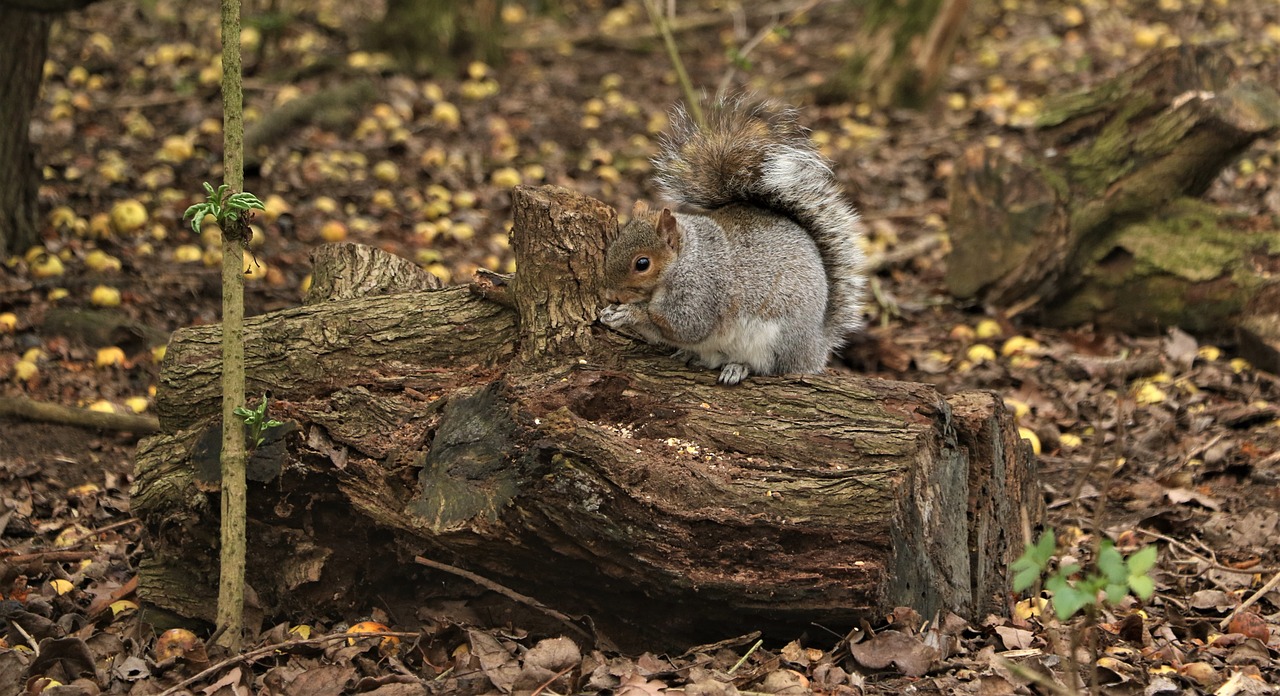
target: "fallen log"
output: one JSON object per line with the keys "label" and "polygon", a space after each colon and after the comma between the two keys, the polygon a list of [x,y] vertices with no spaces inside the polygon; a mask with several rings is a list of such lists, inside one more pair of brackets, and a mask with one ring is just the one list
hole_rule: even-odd
{"label": "fallen log", "polygon": [[1199,333],[1228,331],[1245,316],[1250,299],[1276,282],[1263,269],[1280,263],[1280,229],[1257,229],[1256,223],[1198,201],[1220,171],[1254,141],[1280,128],[1280,93],[1251,79],[1238,79],[1230,62],[1213,46],[1186,46],[1156,51],[1141,64],[1092,89],[1047,103],[1029,148],[1017,154],[975,145],[960,159],[950,186],[952,251],[948,261],[947,282],[951,293],[1002,309],[1009,315],[1030,311],[1045,325],[1070,326],[1090,322],[1107,329],[1144,333],[1176,326]]}
{"label": "fallen log", "polygon": [[[589,618],[597,634],[621,645],[677,647],[756,629],[787,638],[817,622],[837,631],[905,604],[927,614],[947,609],[972,618],[1005,607],[1007,569],[1042,510],[1029,453],[998,396],[981,391],[945,397],[930,386],[832,374],[752,379],[738,388],[717,387],[713,372],[688,368],[660,351],[592,325],[598,306],[604,237],[617,231],[613,211],[596,201],[549,187],[515,190],[513,240],[518,272],[498,303],[491,292],[462,287],[326,301],[249,319],[245,326],[248,393],[271,392],[270,417],[285,421],[250,458],[249,581],[266,616],[312,620],[360,615],[376,604],[407,625],[455,578],[412,561],[417,556],[477,574],[567,615]],[[149,554],[140,571],[139,593],[154,608],[187,618],[211,619],[217,537],[217,354],[218,326],[177,331],[168,350],[156,406],[165,432],[140,446],[133,506],[149,531]],[[494,621],[511,621],[510,600],[491,594]]]}

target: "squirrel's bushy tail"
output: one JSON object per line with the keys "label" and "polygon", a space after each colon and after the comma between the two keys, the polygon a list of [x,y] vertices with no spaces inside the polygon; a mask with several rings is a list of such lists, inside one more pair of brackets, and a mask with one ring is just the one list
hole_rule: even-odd
{"label": "squirrel's bushy tail", "polygon": [[787,216],[807,230],[816,242],[826,270],[829,291],[825,325],[830,350],[842,346],[848,334],[862,328],[861,308],[865,285],[864,258],[860,245],[861,225],[856,211],[847,200],[826,159],[815,148],[806,129],[798,124],[796,109],[742,98],[711,104],[704,108],[707,127],[700,127],[682,106],[673,110],[671,129],[654,161],[654,182],[670,200],[708,210],[734,203],[749,203]]}

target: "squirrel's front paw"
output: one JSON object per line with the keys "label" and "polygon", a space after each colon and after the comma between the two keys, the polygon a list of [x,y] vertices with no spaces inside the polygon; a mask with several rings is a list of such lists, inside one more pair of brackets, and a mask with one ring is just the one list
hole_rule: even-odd
{"label": "squirrel's front paw", "polygon": [[737,363],[726,363],[722,369],[718,381],[722,385],[735,385],[739,383],[749,375],[749,368],[745,365]]}
{"label": "squirrel's front paw", "polygon": [[615,305],[606,306],[600,310],[599,317],[600,321],[611,328],[616,329],[621,329],[635,324],[635,313],[632,305]]}

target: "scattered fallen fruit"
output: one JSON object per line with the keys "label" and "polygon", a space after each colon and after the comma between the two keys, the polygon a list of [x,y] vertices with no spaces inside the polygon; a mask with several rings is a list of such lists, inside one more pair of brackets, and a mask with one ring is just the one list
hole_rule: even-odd
{"label": "scattered fallen fruit", "polygon": [[14,379],[21,382],[28,382],[35,378],[39,373],[39,369],[35,362],[23,359],[14,363],[12,370]]}
{"label": "scattered fallen fruit", "polygon": [[32,276],[39,279],[48,278],[62,275],[64,272],[64,266],[61,260],[56,256],[46,253],[42,253],[34,260],[29,262],[30,271]]}
{"label": "scattered fallen fruit", "polygon": [[975,344],[966,351],[966,358],[974,364],[979,364],[996,360],[996,354],[993,348],[984,344]]}
{"label": "scattered fallen fruit", "polygon": [[120,259],[110,255],[99,249],[94,249],[87,253],[84,260],[85,266],[91,270],[102,272],[111,271],[117,271],[121,270],[122,266]]}
{"label": "scattered fallen fruit", "polygon": [[108,308],[120,306],[121,302],[121,294],[119,290],[113,287],[102,285],[94,287],[89,300],[96,306]]}
{"label": "scattered fallen fruit", "polygon": [[184,657],[196,651],[204,651],[203,644],[192,631],[182,628],[172,628],[161,634],[157,639],[154,649],[156,662],[161,662],[167,659]]}
{"label": "scattered fallen fruit", "polygon": [[321,238],[326,242],[331,243],[335,243],[343,241],[347,238],[348,231],[346,225],[340,221],[334,220],[330,220],[321,227],[320,234]]}
{"label": "scattered fallen fruit", "polygon": [[373,175],[377,180],[387,184],[396,183],[400,177],[400,172],[398,166],[393,162],[386,159],[375,164],[372,171]]}
{"label": "scattered fallen fruit", "polygon": [[979,321],[974,330],[976,336],[980,339],[986,339],[995,338],[1003,336],[1003,329],[998,321],[988,318]]}
{"label": "scattered fallen fruit", "polygon": [[[353,625],[345,632],[349,634],[370,633],[387,633],[391,631],[386,625],[375,621],[364,621]],[[397,650],[400,642],[398,637],[392,636],[387,636],[379,641],[379,650],[384,653],[393,652]],[[355,645],[360,637],[354,636],[347,639],[348,645]]]}
{"label": "scattered fallen fruit", "polygon": [[1001,349],[1001,355],[1008,357],[1021,354],[1034,354],[1040,350],[1040,344],[1034,339],[1024,336],[1013,336],[1004,342]]}
{"label": "scattered fallen fruit", "polygon": [[1019,435],[1022,439],[1027,440],[1030,444],[1034,453],[1039,456],[1042,452],[1041,443],[1035,432],[1028,428],[1020,426],[1018,428]]}
{"label": "scattered fallen fruit", "polygon": [[95,360],[95,367],[102,368],[123,365],[126,357],[122,349],[114,346],[111,346],[98,349]]}
{"label": "scattered fallen fruit", "polygon": [[117,233],[126,234],[134,232],[142,228],[148,220],[148,213],[145,207],[138,201],[134,199],[125,199],[116,203],[113,207],[110,214],[110,222],[112,227]]}
{"label": "scattered fallen fruit", "polygon": [[177,247],[174,251],[174,260],[178,263],[195,263],[200,262],[203,256],[203,252],[199,246],[191,244],[185,244]]}

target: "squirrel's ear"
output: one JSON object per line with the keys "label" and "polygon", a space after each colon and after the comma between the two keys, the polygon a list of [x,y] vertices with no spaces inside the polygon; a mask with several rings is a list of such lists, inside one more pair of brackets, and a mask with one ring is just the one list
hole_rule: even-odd
{"label": "squirrel's ear", "polygon": [[647,215],[650,211],[647,203],[641,200],[637,200],[634,204],[632,209],[631,216],[634,219]]}
{"label": "squirrel's ear", "polygon": [[668,208],[663,208],[659,216],[657,227],[658,234],[672,250],[679,252],[681,239],[677,229],[677,223],[674,216]]}

